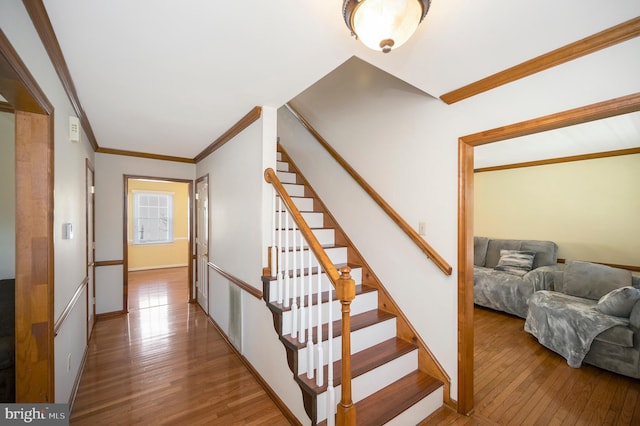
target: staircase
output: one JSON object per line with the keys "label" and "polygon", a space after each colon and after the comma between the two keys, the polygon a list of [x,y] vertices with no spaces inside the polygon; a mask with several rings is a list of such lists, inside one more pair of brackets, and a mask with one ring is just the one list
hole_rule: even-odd
{"label": "staircase", "polygon": [[[443,405],[443,382],[426,373],[430,368],[429,356],[415,344],[418,339],[384,289],[314,192],[281,147],[278,149],[277,176],[337,270],[348,267],[356,286],[356,296],[351,305],[351,378],[352,399],[355,406],[357,425],[380,425],[384,424],[415,425]],[[301,390],[305,409],[313,425],[327,423],[328,378],[327,355],[324,356],[323,369],[308,377],[308,357],[307,344],[292,334],[292,311],[294,303],[279,303],[276,276],[263,276],[264,299],[273,315],[274,327],[286,349],[288,364]],[[332,352],[334,356],[333,381],[336,402],[340,400],[341,386],[341,305],[326,274],[310,263],[302,270],[296,270],[295,259],[305,259],[309,248],[303,245],[296,248],[279,248],[278,259],[290,267],[285,273],[290,276],[310,274],[313,283],[320,282],[322,293],[309,298],[307,286],[302,284],[304,297],[298,298],[298,305],[307,306],[310,298],[314,307],[320,299],[322,324],[322,353]],[[325,379],[319,386],[316,380],[318,373]],[[333,332],[332,342],[328,342],[329,326]],[[288,233],[297,232],[290,223]],[[334,320],[328,324],[329,309]],[[275,208],[278,218],[285,213]],[[317,308],[313,309],[312,318],[317,314]],[[314,333],[313,344],[318,340]]]}

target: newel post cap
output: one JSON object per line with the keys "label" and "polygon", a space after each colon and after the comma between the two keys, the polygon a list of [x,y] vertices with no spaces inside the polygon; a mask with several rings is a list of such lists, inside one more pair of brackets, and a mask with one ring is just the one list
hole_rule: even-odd
{"label": "newel post cap", "polygon": [[350,274],[351,268],[347,266],[340,269],[340,276],[337,283],[336,289],[336,293],[339,300],[343,302],[351,302],[355,297],[355,282],[352,278]]}

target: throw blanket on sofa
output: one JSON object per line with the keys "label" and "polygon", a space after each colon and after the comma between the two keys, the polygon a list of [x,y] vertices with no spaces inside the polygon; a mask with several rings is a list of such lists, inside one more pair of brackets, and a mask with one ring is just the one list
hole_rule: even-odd
{"label": "throw blanket on sofa", "polygon": [[564,357],[570,367],[579,368],[591,345],[596,336],[610,328],[619,325],[626,326],[630,323],[626,319],[602,314],[595,307],[597,302],[592,300],[580,298],[557,292],[547,291],[539,291],[532,295],[529,301],[529,311],[525,324],[525,330],[536,337],[541,344]]}
{"label": "throw blanket on sofa", "polygon": [[528,309],[527,303],[529,298],[534,292],[545,289],[550,288],[549,280],[551,275],[543,273],[549,267],[542,267],[537,270],[532,271],[522,276],[513,275],[505,272],[483,267],[475,267],[474,268],[474,303],[483,306],[509,313],[518,316],[522,318],[526,318]]}

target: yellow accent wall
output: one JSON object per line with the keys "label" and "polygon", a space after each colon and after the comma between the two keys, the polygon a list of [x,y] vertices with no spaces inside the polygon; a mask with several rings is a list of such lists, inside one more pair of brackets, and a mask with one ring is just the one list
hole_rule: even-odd
{"label": "yellow accent wall", "polygon": [[[128,186],[128,267],[129,271],[168,267],[187,266],[189,261],[188,248],[189,224],[188,209],[189,198],[188,184],[184,183],[137,180],[130,179]],[[174,211],[174,226],[173,230],[174,242],[167,244],[150,244],[140,245],[133,244],[133,191],[150,191],[174,193],[173,207]]]}
{"label": "yellow accent wall", "polygon": [[474,235],[498,238],[553,240],[559,245],[559,257],[564,258],[636,266],[640,266],[640,154],[630,155],[490,172],[475,173]]}

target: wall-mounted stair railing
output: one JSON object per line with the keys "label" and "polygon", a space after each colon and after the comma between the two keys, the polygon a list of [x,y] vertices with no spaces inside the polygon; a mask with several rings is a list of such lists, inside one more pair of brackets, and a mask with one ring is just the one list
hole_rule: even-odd
{"label": "wall-mounted stair railing", "polygon": [[437,252],[403,219],[355,170],[315,129],[294,107],[287,103],[286,107],[294,116],[344,169],[379,206],[417,246],[441,271],[447,275],[452,275],[452,268],[444,259],[441,255]]}
{"label": "wall-mounted stair railing", "polygon": [[[272,227],[270,254],[270,275],[277,278],[277,302],[291,313],[283,318],[282,335],[290,333],[291,337],[306,345],[307,375],[309,379],[315,378],[316,386],[325,386],[324,365],[327,365],[327,424],[331,426],[336,418],[338,425],[355,425],[356,412],[352,401],[351,383],[350,305],[355,297],[355,283],[351,276],[349,267],[343,267],[339,272],[334,265],[273,170],[269,167],[264,174],[266,182],[273,186]],[[341,314],[342,321],[341,328],[341,399],[336,408],[333,380],[333,316]],[[328,299],[326,330],[327,341],[323,344],[323,297]],[[335,298],[340,301],[340,312],[333,312],[332,303],[335,288]]]}

